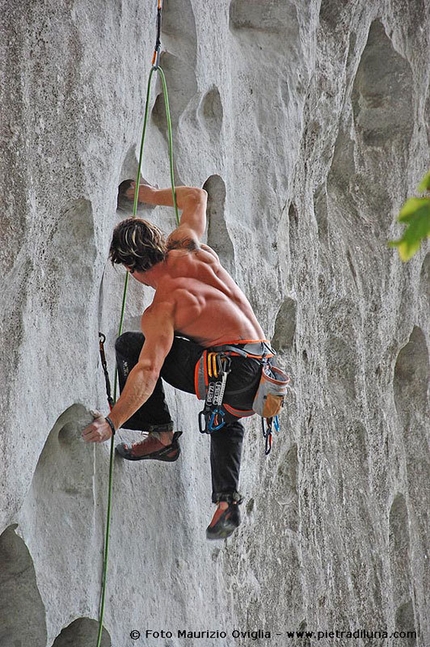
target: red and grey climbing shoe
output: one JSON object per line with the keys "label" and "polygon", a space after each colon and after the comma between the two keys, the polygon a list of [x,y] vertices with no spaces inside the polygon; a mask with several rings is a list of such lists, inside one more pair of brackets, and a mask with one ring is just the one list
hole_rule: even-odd
{"label": "red and grey climbing shoe", "polygon": [[167,462],[173,462],[177,460],[181,452],[178,440],[183,433],[179,431],[174,433],[172,443],[166,446],[161,443],[158,438],[150,434],[145,440],[129,445],[122,443],[116,446],[115,451],[123,458],[130,461],[151,460],[157,460]]}
{"label": "red and grey climbing shoe", "polygon": [[229,503],[227,508],[223,510],[219,508],[217,508],[210,524],[206,530],[206,538],[212,540],[228,538],[240,524],[240,513],[238,503]]}

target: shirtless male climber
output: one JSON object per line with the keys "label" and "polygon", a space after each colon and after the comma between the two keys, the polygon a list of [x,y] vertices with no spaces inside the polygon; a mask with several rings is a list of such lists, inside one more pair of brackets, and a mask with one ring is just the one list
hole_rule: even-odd
{"label": "shirtless male climber", "polygon": [[[178,439],[182,432],[173,432],[173,424],[165,399],[160,376],[174,387],[186,392],[195,393],[195,368],[205,349],[217,350],[227,343],[243,349],[250,345],[259,348],[262,356],[266,354],[265,336],[246,297],[221,265],[217,255],[209,246],[199,243],[205,231],[207,194],[203,189],[181,186],[176,188],[177,207],[182,211],[179,226],[167,237],[153,224],[138,218],[129,218],[118,224],[114,230],[110,251],[111,263],[122,264],[138,282],[153,288],[155,292],[152,303],[144,312],[141,319],[141,333],[125,332],[116,342],[118,372],[121,394],[109,415],[105,417],[95,411],[95,420],[82,431],[86,442],[101,443],[111,438],[113,431],[121,427],[150,432],[146,439],[130,446],[123,443],[116,447],[117,453],[126,460],[143,460],[152,459],[169,462],[176,461],[180,453]],[[212,501],[218,506],[206,533],[208,539],[220,539],[230,536],[240,523],[238,486],[244,428],[240,420],[240,411],[249,415],[261,376],[261,363],[256,359],[240,356],[232,357],[224,398],[223,426],[210,434],[210,459],[212,478]],[[174,206],[171,189],[157,189],[147,185],[140,185],[138,195],[139,202],[154,205]],[[134,195],[134,182],[125,194],[131,200]],[[229,405],[239,410],[234,415],[228,411]]]}

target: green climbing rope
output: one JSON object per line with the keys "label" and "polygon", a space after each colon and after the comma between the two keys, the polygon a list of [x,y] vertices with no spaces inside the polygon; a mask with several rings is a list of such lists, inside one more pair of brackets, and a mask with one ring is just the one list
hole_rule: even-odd
{"label": "green climbing rope", "polygon": [[[168,136],[169,162],[171,184],[173,203],[177,225],[179,226],[180,222],[176,198],[173,153],[173,132],[170,111],[167,84],[164,72],[161,67],[152,67],[149,77],[147,89],[144,120],[140,148],[138,167],[135,188],[133,207],[133,217],[137,216],[139,186],[141,175],[145,140],[148,122],[151,85],[152,77],[155,70],[159,73],[162,84],[163,94],[165,105]],[[127,273],[125,279],[118,336],[122,334],[125,313],[126,301],[128,286],[129,274]],[[116,393],[117,381],[115,378],[114,387],[114,400],[116,400]]]}
{"label": "green climbing rope", "polygon": [[[161,66],[157,65],[152,67],[148,80],[143,127],[140,148],[139,160],[135,188],[133,208],[133,217],[137,215],[139,183],[140,182],[145,140],[148,122],[152,76],[156,70],[161,78],[166,113],[171,186],[176,219],[178,226],[180,222],[176,198],[173,155],[173,134],[166,78]],[[97,647],[100,647],[102,637],[105,606],[108,563],[110,530],[111,522],[113,481],[114,451],[115,447],[114,436],[111,437],[110,456],[106,529],[104,546],[101,593]],[[125,313],[129,275],[127,271],[124,286],[118,335],[122,334]],[[113,401],[116,401],[118,375],[116,369],[115,373]]]}
{"label": "green climbing rope", "polygon": [[177,225],[179,226],[180,222],[176,198],[174,170],[173,151],[173,132],[171,119],[167,85],[164,72],[161,67],[157,67],[162,83],[165,106],[168,135],[169,159],[170,175],[173,203]]}

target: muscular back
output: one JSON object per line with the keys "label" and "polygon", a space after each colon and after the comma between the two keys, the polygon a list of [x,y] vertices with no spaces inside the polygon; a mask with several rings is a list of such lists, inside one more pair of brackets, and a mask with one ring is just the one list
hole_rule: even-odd
{"label": "muscular back", "polygon": [[172,305],[175,332],[194,340],[204,346],[208,347],[234,341],[265,339],[264,334],[246,297],[226,271],[222,267],[216,254],[210,247],[190,241],[188,246],[182,241],[181,245],[170,250],[163,264],[163,271],[159,280],[151,309],[162,303]]}

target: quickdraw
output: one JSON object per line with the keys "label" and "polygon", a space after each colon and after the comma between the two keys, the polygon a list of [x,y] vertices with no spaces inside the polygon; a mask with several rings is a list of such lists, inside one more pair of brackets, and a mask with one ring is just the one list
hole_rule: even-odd
{"label": "quickdraw", "polygon": [[161,35],[162,13],[162,0],[158,0],[157,5],[157,28],[156,41],[154,49],[152,61],[153,69],[159,70],[159,64],[161,49]]}
{"label": "quickdraw", "polygon": [[211,433],[222,428],[225,423],[224,418],[225,414],[222,408],[223,401],[228,375],[231,371],[231,358],[223,353],[209,352],[207,356],[207,361],[208,383],[204,408],[198,415],[199,429],[201,433]]}
{"label": "quickdraw", "polygon": [[99,349],[101,361],[102,368],[104,373],[106,388],[107,399],[110,409],[112,409],[114,404],[114,400],[111,393],[111,387],[108,370],[104,347],[106,339],[105,335],[99,331]]}

